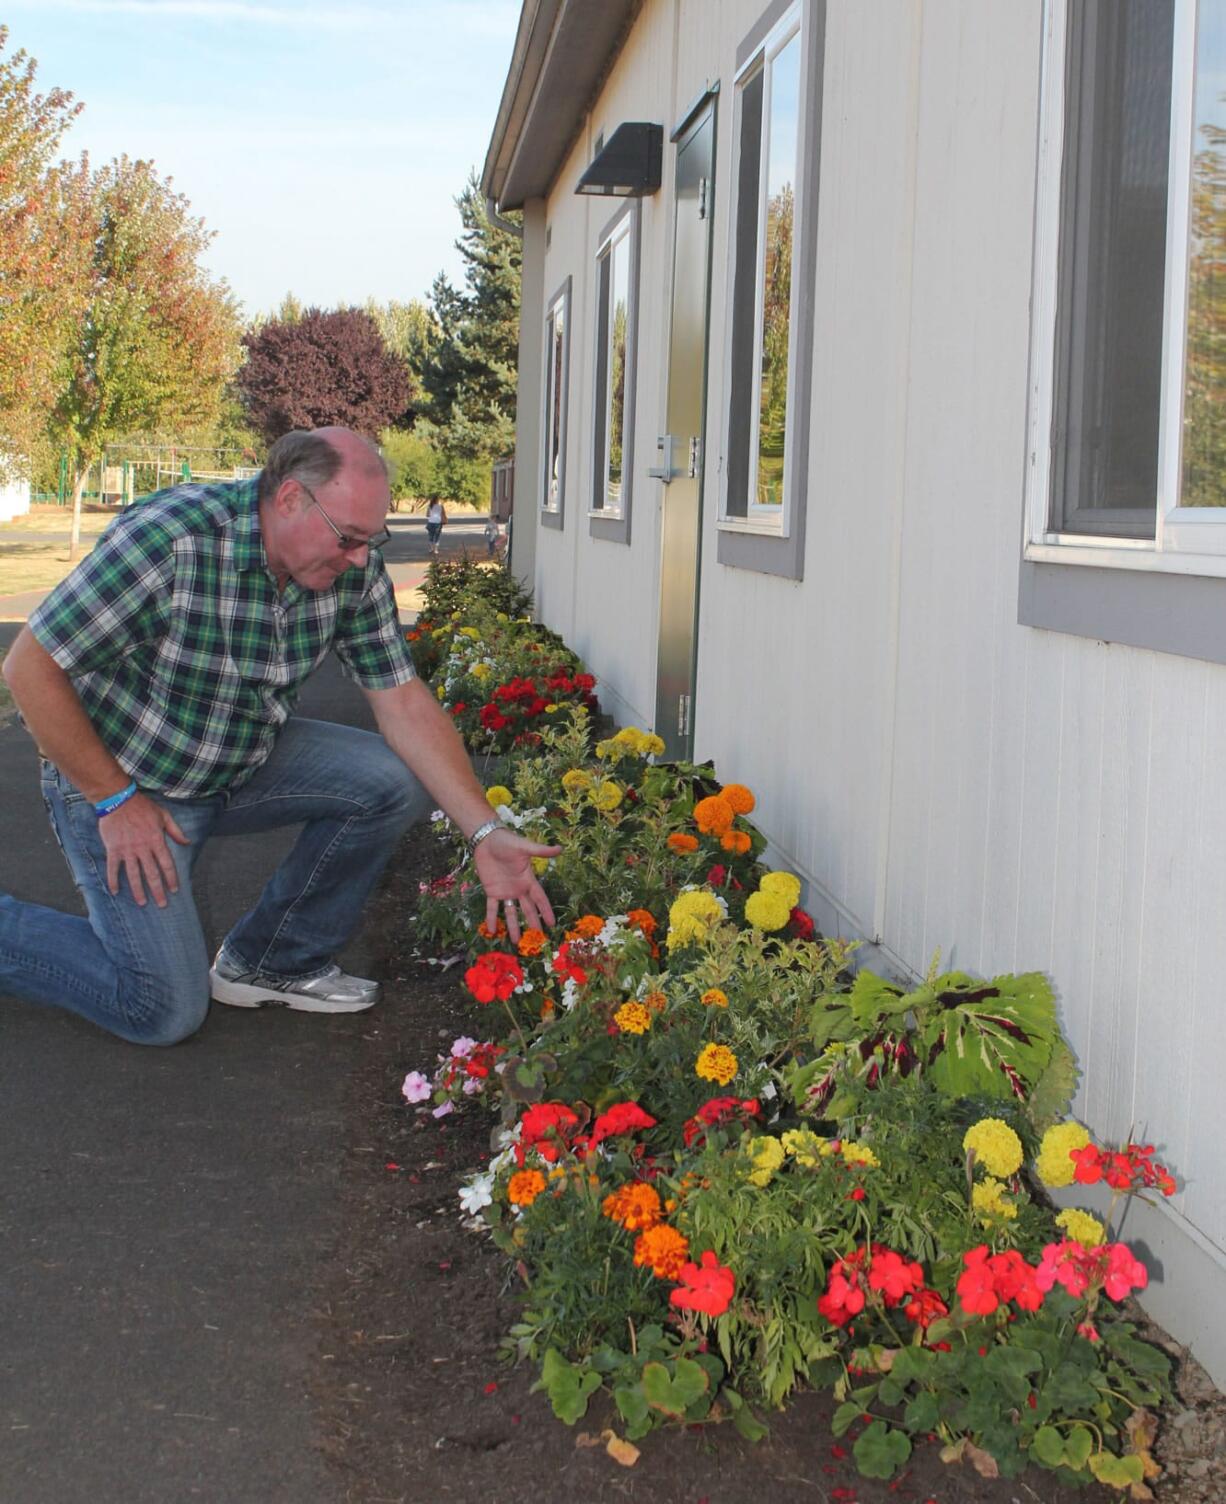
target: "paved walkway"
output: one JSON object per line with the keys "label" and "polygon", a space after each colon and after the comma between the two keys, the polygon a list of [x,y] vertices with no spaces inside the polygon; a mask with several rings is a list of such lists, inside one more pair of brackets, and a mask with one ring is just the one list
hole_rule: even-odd
{"label": "paved walkway", "polygon": [[[0,996],[0,1499],[6,1504],[254,1504],[341,1504],[346,1492],[315,1449],[311,1386],[319,1359],[312,1317],[314,1286],[337,1235],[337,1190],[346,1151],[343,1094],[363,1037],[378,1028],[378,1013],[346,1018],[216,1008],[198,1037],[167,1052],[126,1046],[68,1015]],[[12,718],[0,728],[0,884],[19,897],[81,911],[37,794],[36,757],[28,736]],[[283,834],[216,841],[200,859],[195,887],[207,931],[217,940],[251,902],[291,836]],[[303,692],[302,713],[371,726],[366,703],[330,660]],[[401,521],[390,549],[407,580],[423,572],[424,533]],[[447,527],[449,549],[481,543],[479,522]],[[369,946],[360,935],[344,958],[355,971],[366,965]],[[0,625],[0,651],[7,648],[19,628]]]}

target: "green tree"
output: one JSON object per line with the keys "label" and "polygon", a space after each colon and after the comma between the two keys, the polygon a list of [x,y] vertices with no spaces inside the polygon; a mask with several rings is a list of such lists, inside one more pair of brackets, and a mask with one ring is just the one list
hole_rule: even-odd
{"label": "green tree", "polygon": [[158,175],[151,163],[123,157],[91,174],[88,199],[92,246],[82,315],[62,361],[59,391],[52,419],[52,435],[74,455],[73,517],[70,558],[78,549],[81,499],[88,470],[111,440],[169,430],[191,430],[217,421],[226,383],[238,365],[240,326],[236,303],[226,283],[211,281],[198,262],[211,237],[199,219],[190,216],[188,200]]}
{"label": "green tree", "polygon": [[1206,144],[1194,159],[1192,190],[1192,247],[1189,265],[1187,340],[1184,413],[1182,505],[1192,506],[1226,506],[1226,155],[1226,130],[1207,122],[1200,127]]}
{"label": "green tree", "polygon": [[81,310],[84,271],[88,254],[88,220],[84,212],[87,163],[62,164],[55,159],[62,137],[83,107],[61,88],[42,94],[35,92],[36,62],[21,50],[4,57],[8,29],[0,25],[0,469],[13,462],[28,468],[45,442],[47,418],[55,399],[57,368],[65,341]]}
{"label": "green tree", "polygon": [[443,450],[467,459],[491,460],[514,447],[522,243],[517,235],[491,223],[476,179],[473,175],[456,201],[463,228],[457,247],[464,261],[464,287],[457,290],[442,273],[436,279],[429,298],[438,329],[438,340],[423,370],[428,416],[438,431]]}
{"label": "green tree", "polygon": [[430,307],[424,302],[416,299],[405,302],[393,300],[381,305],[371,297],[364,306],[364,310],[374,321],[388,349],[403,360],[408,368],[410,380],[410,396],[405,412],[398,421],[401,427],[412,428],[425,409],[423,373],[438,344],[439,328]]}

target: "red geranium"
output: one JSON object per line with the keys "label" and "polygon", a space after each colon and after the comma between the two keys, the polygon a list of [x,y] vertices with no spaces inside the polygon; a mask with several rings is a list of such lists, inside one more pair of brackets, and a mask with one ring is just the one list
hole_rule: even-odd
{"label": "red geranium", "polygon": [[812,940],[815,934],[815,924],[812,918],[806,911],[799,907],[795,907],[791,910],[790,921],[791,932],[794,938],[804,941]]}
{"label": "red geranium", "polygon": [[933,1321],[948,1315],[948,1308],[938,1293],[931,1289],[919,1289],[903,1307],[905,1317],[925,1331]]}
{"label": "red geranium", "polygon": [[557,975],[570,979],[581,985],[587,982],[589,976],[585,970],[570,959],[570,941],[565,941],[560,947],[553,959],[552,968]]}
{"label": "red geranium", "polygon": [[1164,1166],[1153,1161],[1154,1146],[1130,1143],[1121,1151],[1101,1150],[1091,1143],[1069,1153],[1074,1165],[1074,1180],[1080,1184],[1094,1184],[1102,1180],[1115,1190],[1135,1192],[1144,1189],[1156,1188],[1165,1196],[1174,1195],[1177,1183]]}
{"label": "red geranium", "polygon": [[528,1148],[534,1149],[551,1164],[556,1161],[562,1148],[579,1122],[578,1115],[563,1102],[544,1102],[531,1105],[524,1113],[520,1121],[520,1138],[515,1147],[516,1162],[522,1166]]}
{"label": "red geranium", "polygon": [[589,1147],[594,1147],[607,1138],[631,1133],[656,1126],[658,1120],[647,1113],[635,1102],[618,1103],[596,1118],[589,1141]]}
{"label": "red geranium", "polygon": [[686,1147],[690,1147],[696,1140],[700,1142],[705,1139],[705,1127],[721,1126],[737,1119],[747,1121],[760,1113],[760,1105],[757,1099],[740,1099],[730,1096],[711,1098],[699,1108],[694,1116],[683,1125],[683,1140]]}
{"label": "red geranium", "polygon": [[904,1260],[897,1252],[874,1245],[868,1276],[869,1288],[880,1291],[887,1306],[895,1306],[906,1298],[919,1292],[923,1285],[923,1273],[921,1265],[917,1262]]}
{"label": "red geranium", "polygon": [[515,957],[500,952],[492,951],[481,956],[465,973],[465,983],[475,999],[482,1004],[488,1004],[494,1000],[505,1001],[524,980],[522,968]]}
{"label": "red geranium", "polygon": [[680,1309],[698,1311],[711,1317],[718,1317],[728,1309],[734,1295],[736,1282],[734,1272],[729,1268],[720,1265],[714,1251],[708,1250],[702,1254],[700,1265],[688,1261],[681,1269],[679,1286],[670,1293],[670,1303]]}
{"label": "red geranium", "polygon": [[1037,1270],[1026,1262],[1016,1250],[990,1256],[985,1244],[963,1254],[965,1269],[957,1284],[957,1293],[964,1309],[971,1315],[990,1315],[1003,1303],[1015,1302],[1021,1310],[1034,1311],[1042,1304],[1044,1289],[1036,1280]]}

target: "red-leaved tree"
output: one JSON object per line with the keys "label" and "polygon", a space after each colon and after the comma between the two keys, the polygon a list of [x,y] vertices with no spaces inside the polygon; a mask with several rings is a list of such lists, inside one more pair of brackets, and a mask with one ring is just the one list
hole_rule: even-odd
{"label": "red-leaved tree", "polygon": [[403,358],[389,351],[372,316],[360,309],[325,312],[313,307],[294,322],[271,321],[243,337],[248,357],[237,378],[248,420],[270,442],[291,429],[306,429],[333,424],[347,426],[373,439],[405,413],[412,395],[409,370]]}

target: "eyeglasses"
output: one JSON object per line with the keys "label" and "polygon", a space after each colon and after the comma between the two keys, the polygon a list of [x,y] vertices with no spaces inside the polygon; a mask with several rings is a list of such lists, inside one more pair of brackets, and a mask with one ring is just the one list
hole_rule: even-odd
{"label": "eyeglasses", "polygon": [[344,552],[355,551],[362,548],[380,548],[391,539],[390,529],[384,528],[369,537],[356,537],[342,531],[331,518],[309,487],[295,478],[296,483],[306,494],[318,510],[334,534],[340,549]]}

